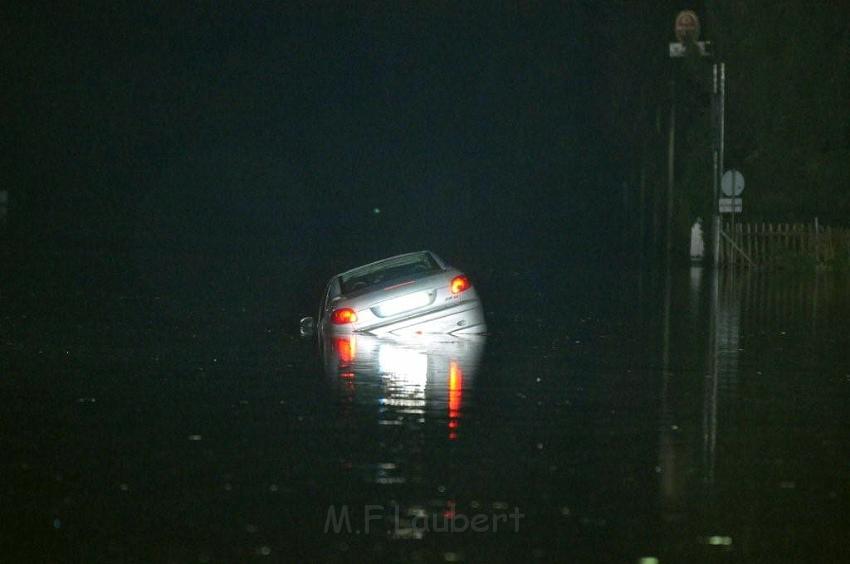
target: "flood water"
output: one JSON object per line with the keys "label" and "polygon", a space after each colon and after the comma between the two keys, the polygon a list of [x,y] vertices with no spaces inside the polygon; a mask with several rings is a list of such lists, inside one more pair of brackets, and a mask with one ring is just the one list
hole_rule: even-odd
{"label": "flood water", "polygon": [[159,269],[141,274],[98,256],[54,267],[32,264],[3,280],[0,375],[2,559],[9,562],[356,562],[360,561],[487,562],[501,561],[638,562],[842,561],[850,548],[850,458],[849,279],[833,274],[742,273],[716,278],[698,268],[675,270],[670,276],[582,270],[536,272],[489,269],[473,275],[488,311],[489,336],[471,340],[430,339],[396,342],[359,337],[317,343],[297,337],[298,310],[287,268],[277,267],[243,276],[234,268],[209,269],[190,276]]}

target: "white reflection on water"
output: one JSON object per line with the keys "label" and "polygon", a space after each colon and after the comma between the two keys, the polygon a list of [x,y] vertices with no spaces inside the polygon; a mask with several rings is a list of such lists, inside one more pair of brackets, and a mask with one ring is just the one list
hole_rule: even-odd
{"label": "white reflection on water", "polygon": [[417,350],[399,346],[393,343],[381,342],[378,346],[378,368],[388,395],[380,402],[384,405],[390,405],[400,408],[399,413],[408,414],[424,415],[426,406],[425,392],[428,378],[428,369],[429,359],[426,353]]}
{"label": "white reflection on water", "polygon": [[409,519],[451,516],[454,500],[444,488],[435,499],[433,491],[424,497],[414,487],[425,481],[425,476],[437,471],[438,460],[432,455],[443,448],[434,438],[441,436],[445,446],[462,438],[462,423],[465,411],[472,401],[473,385],[487,338],[480,336],[459,338],[418,336],[400,340],[358,335],[326,339],[322,344],[325,374],[337,392],[341,426],[353,432],[353,436],[368,436],[378,441],[379,450],[363,449],[361,444],[351,452],[352,459],[344,462],[360,472],[364,481],[386,487],[388,499],[369,500],[393,508],[400,521],[393,526],[394,538],[422,538],[421,530],[410,537]]}
{"label": "white reflection on water", "polygon": [[364,407],[377,406],[375,414],[380,425],[411,425],[424,432],[425,426],[446,425],[446,438],[456,440],[465,403],[469,402],[475,375],[485,346],[486,337],[480,336],[460,338],[448,337],[437,338],[425,336],[401,339],[378,338],[366,335],[328,337],[322,343],[325,374],[336,383],[342,403],[355,403]]}

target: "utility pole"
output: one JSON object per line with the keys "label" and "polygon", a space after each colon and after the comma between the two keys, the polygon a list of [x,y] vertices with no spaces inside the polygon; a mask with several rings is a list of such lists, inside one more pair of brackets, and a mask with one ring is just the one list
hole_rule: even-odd
{"label": "utility pole", "polygon": [[666,218],[665,258],[668,265],[670,264],[672,248],[672,230],[675,180],[675,141],[676,119],[676,111],[675,78],[671,82],[671,100],[669,121],[668,144],[668,171]]}
{"label": "utility pole", "polygon": [[713,68],[713,97],[712,102],[715,108],[715,122],[713,126],[715,130],[713,164],[714,164],[713,179],[713,266],[718,269],[720,248],[721,220],[719,212],[719,201],[720,185],[724,162],[725,112],[725,63],[714,63]]}
{"label": "utility pole", "polygon": [[[715,109],[712,126],[713,132],[713,229],[713,263],[716,269],[719,262],[720,225],[719,204],[720,179],[723,169],[724,102],[725,92],[725,67],[723,63],[713,63],[713,83],[712,104]],[[692,10],[680,11],[676,18],[674,29],[678,42],[671,42],[669,46],[669,54],[671,58],[684,58],[690,49],[695,49],[700,57],[709,57],[711,44],[707,41],[699,41],[700,25],[698,16]],[[668,234],[670,230],[670,215],[672,211],[673,161],[672,153],[673,143],[673,130],[671,126],[670,145],[668,160]],[[671,108],[671,123],[675,120],[674,108]],[[668,238],[668,257],[670,242]]]}
{"label": "utility pole", "polygon": [[[669,54],[671,58],[684,58],[690,49],[697,49],[700,56],[708,56],[708,42],[699,42],[700,26],[699,19],[695,12],[686,10],[678,13],[675,20],[674,29],[677,42],[671,42],[669,46]],[[673,229],[672,231],[675,181],[675,137],[676,117],[675,66],[672,71],[673,77],[671,81],[671,101],[668,140],[668,160],[667,211],[666,239],[665,246],[667,263],[670,264],[673,241]]]}

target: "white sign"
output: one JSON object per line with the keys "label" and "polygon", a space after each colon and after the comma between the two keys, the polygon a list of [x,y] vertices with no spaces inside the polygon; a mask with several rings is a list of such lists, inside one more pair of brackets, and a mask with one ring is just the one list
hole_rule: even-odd
{"label": "white sign", "polygon": [[[684,43],[672,42],[669,45],[669,56],[672,58],[680,58],[685,57],[687,51],[687,47]],[[699,51],[700,56],[705,57],[710,56],[710,52],[711,43],[701,41],[695,43]]]}
{"label": "white sign", "polygon": [[742,213],[742,198],[719,198],[719,213]]}
{"label": "white sign", "polygon": [[744,189],[745,185],[745,181],[743,176],[738,170],[727,170],[723,175],[721,181],[721,189],[724,195],[732,197],[733,196],[740,196]]}

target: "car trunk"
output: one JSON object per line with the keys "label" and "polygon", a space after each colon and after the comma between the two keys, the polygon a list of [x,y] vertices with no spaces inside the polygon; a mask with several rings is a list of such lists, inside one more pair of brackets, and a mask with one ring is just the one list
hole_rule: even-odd
{"label": "car trunk", "polygon": [[424,277],[417,280],[401,280],[392,282],[382,289],[371,291],[360,296],[352,297],[345,300],[346,304],[357,312],[358,318],[355,329],[368,331],[371,327],[391,324],[409,317],[421,315],[445,307],[447,297],[451,296],[445,271],[438,274]]}

